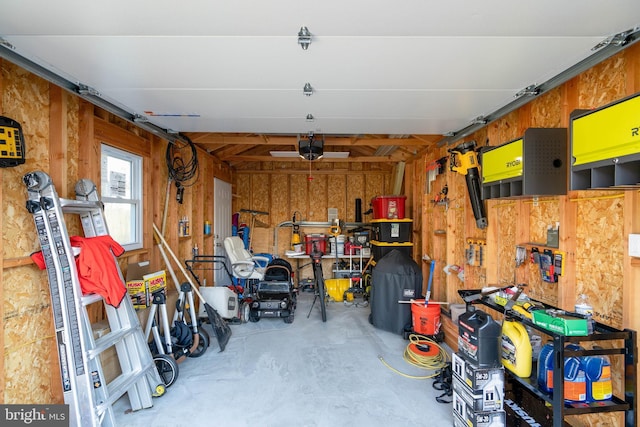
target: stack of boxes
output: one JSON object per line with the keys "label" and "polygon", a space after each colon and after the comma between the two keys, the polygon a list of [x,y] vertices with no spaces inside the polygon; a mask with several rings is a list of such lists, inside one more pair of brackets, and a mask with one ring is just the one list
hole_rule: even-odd
{"label": "stack of boxes", "polygon": [[468,311],[459,317],[458,352],[453,354],[452,359],[453,381],[452,379],[454,426],[459,427],[506,427],[506,414],[503,408],[504,398],[504,386],[505,374],[501,362],[499,354],[500,325],[487,314],[480,311]]}
{"label": "stack of boxes", "polygon": [[373,215],[371,222],[372,231],[371,242],[372,253],[374,261],[378,261],[388,253],[395,249],[404,253],[409,257],[413,257],[413,243],[411,242],[412,232],[412,220],[404,217],[404,207],[406,196],[377,196],[372,199]]}

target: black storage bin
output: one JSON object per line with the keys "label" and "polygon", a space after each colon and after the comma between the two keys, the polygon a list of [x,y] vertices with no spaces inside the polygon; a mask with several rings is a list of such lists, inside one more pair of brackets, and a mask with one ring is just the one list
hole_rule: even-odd
{"label": "black storage bin", "polygon": [[406,330],[411,330],[412,325],[411,304],[403,304],[398,302],[422,298],[422,285],[423,279],[422,272],[418,264],[410,257],[398,250],[393,250],[377,262],[373,269],[370,302],[371,307],[370,322],[373,326],[387,331],[403,335]]}
{"label": "black storage bin", "polygon": [[407,243],[389,243],[376,241],[372,240],[371,245],[372,254],[374,261],[378,262],[380,260],[386,255],[392,251],[397,250],[405,255],[410,258],[413,256],[413,243],[405,242]]}
{"label": "black storage bin", "polygon": [[383,220],[371,220],[372,234],[372,240],[388,243],[392,243],[397,242],[402,243],[411,242],[412,232],[412,219]]}

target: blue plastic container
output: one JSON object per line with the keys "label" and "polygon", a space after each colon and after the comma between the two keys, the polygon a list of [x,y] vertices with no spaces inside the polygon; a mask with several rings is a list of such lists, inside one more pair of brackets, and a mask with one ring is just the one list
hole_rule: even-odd
{"label": "blue plastic container", "polygon": [[551,393],[553,389],[553,351],[554,347],[552,343],[548,343],[543,346],[538,357],[537,373],[537,377],[539,389],[547,393]]}
{"label": "blue plastic container", "polygon": [[585,358],[585,371],[587,382],[587,401],[590,402],[609,400],[612,398],[611,366],[609,358],[606,356],[591,356]]}
{"label": "blue plastic container", "polygon": [[[587,382],[585,368],[585,358],[573,356],[571,357],[565,357],[564,370],[564,400],[568,402],[587,402]],[[572,343],[566,346],[565,349],[570,350],[583,350],[581,346]]]}

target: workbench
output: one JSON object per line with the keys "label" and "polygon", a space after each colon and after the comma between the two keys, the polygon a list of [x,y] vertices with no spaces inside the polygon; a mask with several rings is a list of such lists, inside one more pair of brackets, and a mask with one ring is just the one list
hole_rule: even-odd
{"label": "workbench", "polygon": [[[284,253],[285,257],[296,262],[295,269],[296,287],[299,283],[300,277],[300,272],[305,267],[310,265],[311,261],[301,264],[301,260],[309,260],[310,256],[305,253],[291,256]],[[283,227],[293,227],[293,221],[288,220],[278,224],[274,229],[274,247],[273,252],[275,257],[279,257],[278,248],[278,232]],[[333,224],[330,222],[322,222],[300,221],[295,224],[301,228],[324,228],[328,230]],[[344,223],[344,229],[361,227],[370,228],[370,223],[353,222],[353,223]],[[324,254],[321,259],[329,259],[336,260],[336,254]],[[360,255],[338,255],[338,258],[343,259],[347,259],[359,256]]]}

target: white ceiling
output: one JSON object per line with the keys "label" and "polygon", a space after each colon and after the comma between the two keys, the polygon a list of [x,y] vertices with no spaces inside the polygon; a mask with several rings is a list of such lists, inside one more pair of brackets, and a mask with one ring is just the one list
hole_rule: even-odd
{"label": "white ceiling", "polygon": [[[322,0],[315,2],[292,0],[267,1],[235,0],[126,0],[91,1],[83,0],[2,0],[0,35],[20,53],[73,81],[96,89],[102,97],[136,114],[147,115],[154,125],[181,132],[236,132],[270,134],[321,133],[347,135],[376,134],[444,134],[467,126],[475,117],[487,115],[513,100],[516,93],[530,85],[543,82],[592,54],[591,48],[608,37],[640,25],[640,0],[484,0],[435,1],[429,0]],[[314,38],[306,52],[297,44],[297,32],[306,25]],[[304,96],[302,90],[307,81],[315,88],[312,96]],[[312,114],[317,120],[307,123],[306,114]]]}

